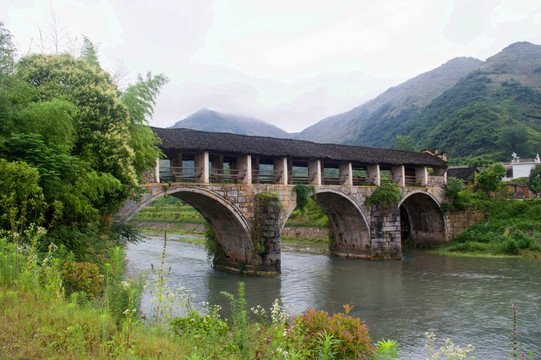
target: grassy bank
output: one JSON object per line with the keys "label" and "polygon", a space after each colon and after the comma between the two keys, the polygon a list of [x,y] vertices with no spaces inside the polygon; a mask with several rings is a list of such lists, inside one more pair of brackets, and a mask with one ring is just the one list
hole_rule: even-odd
{"label": "grassy bank", "polygon": [[486,215],[486,220],[466,230],[450,244],[436,250],[441,253],[462,254],[474,256],[518,256],[532,258],[541,258],[541,199],[523,200],[485,199],[476,202],[476,206],[480,207]]}

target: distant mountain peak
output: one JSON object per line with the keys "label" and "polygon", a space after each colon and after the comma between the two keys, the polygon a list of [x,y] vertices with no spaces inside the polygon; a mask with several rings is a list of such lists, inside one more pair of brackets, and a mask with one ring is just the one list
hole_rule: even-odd
{"label": "distant mountain peak", "polygon": [[247,135],[252,135],[267,136],[281,138],[292,138],[294,134],[290,134],[275,126],[258,119],[245,116],[223,113],[205,108],[202,108],[184,119],[174,124],[171,128],[186,128],[204,131],[233,133]]}

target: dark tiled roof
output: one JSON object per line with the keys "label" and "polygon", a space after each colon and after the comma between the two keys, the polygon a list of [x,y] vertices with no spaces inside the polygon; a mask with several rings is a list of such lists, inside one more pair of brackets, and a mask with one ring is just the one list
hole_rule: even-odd
{"label": "dark tiled roof", "polygon": [[453,177],[464,180],[468,180],[468,179],[471,175],[475,173],[475,169],[471,167],[465,166],[454,166],[456,167],[451,167],[449,168],[447,173],[448,177]]}
{"label": "dark tiled roof", "polygon": [[434,167],[447,167],[447,163],[438,157],[424,153],[376,148],[331,144],[324,144],[307,141],[256,136],[251,136],[228,133],[205,132],[182,128],[160,128],[152,127],[152,129],[162,140],[160,147],[167,155],[176,152],[190,152],[207,151],[226,154],[250,154],[256,156],[273,158],[288,157],[295,159],[316,159],[332,161],[348,161],[365,164],[396,165],[414,165]]}

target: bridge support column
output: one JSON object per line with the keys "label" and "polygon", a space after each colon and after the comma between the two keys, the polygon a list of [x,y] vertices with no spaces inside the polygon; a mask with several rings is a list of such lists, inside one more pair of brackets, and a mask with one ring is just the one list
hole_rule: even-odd
{"label": "bridge support column", "polygon": [[321,161],[319,160],[312,160],[308,162],[308,168],[309,180],[311,185],[322,185],[322,180]]}
{"label": "bridge support column", "polygon": [[376,186],[380,186],[381,183],[381,179],[380,168],[379,164],[374,164],[372,165],[368,165],[367,168],[367,181],[376,185]]}
{"label": "bridge support column", "polygon": [[245,184],[252,184],[252,164],[251,155],[246,155],[238,158],[237,162],[237,166],[239,171],[239,176],[241,177],[240,182],[240,183]]}
{"label": "bridge support column", "polygon": [[274,160],[274,169],[275,183],[287,185],[288,183],[288,161],[286,157],[282,157],[284,158]]}
{"label": "bridge support column", "polygon": [[415,171],[416,181],[416,185],[421,186],[426,186],[428,181],[428,174],[427,167],[416,167]]}
{"label": "bridge support column", "polygon": [[257,193],[254,199],[254,216],[252,228],[252,234],[254,245],[254,249],[258,257],[253,264],[246,264],[246,273],[251,273],[265,275],[272,275],[279,274],[281,269],[280,216],[281,209],[279,197],[275,194],[263,193]]}
{"label": "bridge support column", "polygon": [[214,155],[213,157],[212,155],[211,166],[211,171],[213,174],[213,182],[219,183],[223,181],[223,155]]}
{"label": "bridge support column", "polygon": [[203,183],[209,183],[209,152],[206,151],[201,153],[196,154],[194,159],[194,163],[196,170],[195,177],[195,181]]}
{"label": "bridge support column", "polygon": [[391,169],[391,181],[403,187],[405,186],[405,167],[402,165],[398,166],[393,166]]}
{"label": "bridge support column", "polygon": [[353,174],[352,165],[351,161],[346,163],[341,163],[339,166],[339,172],[340,184],[346,186],[353,186]]}
{"label": "bridge support column", "polygon": [[154,178],[156,183],[160,183],[160,169],[159,158],[156,158],[156,162],[154,168]]}
{"label": "bridge support column", "polygon": [[174,156],[170,158],[170,173],[176,180],[177,181],[182,181],[182,153],[179,153]]}
{"label": "bridge support column", "polygon": [[371,232],[372,236],[371,243],[371,254],[372,258],[381,259],[398,259],[402,258],[400,224],[400,212],[398,207],[394,206],[389,208],[378,206],[372,206],[371,217]]}

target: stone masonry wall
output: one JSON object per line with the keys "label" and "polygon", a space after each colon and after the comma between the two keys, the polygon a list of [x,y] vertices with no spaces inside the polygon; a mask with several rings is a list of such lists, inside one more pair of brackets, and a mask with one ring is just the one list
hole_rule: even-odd
{"label": "stone masonry wall", "polygon": [[465,230],[474,225],[479,223],[485,219],[485,215],[480,209],[472,208],[465,211],[451,211],[446,214],[447,234],[448,241],[451,241],[455,238],[461,235]]}

